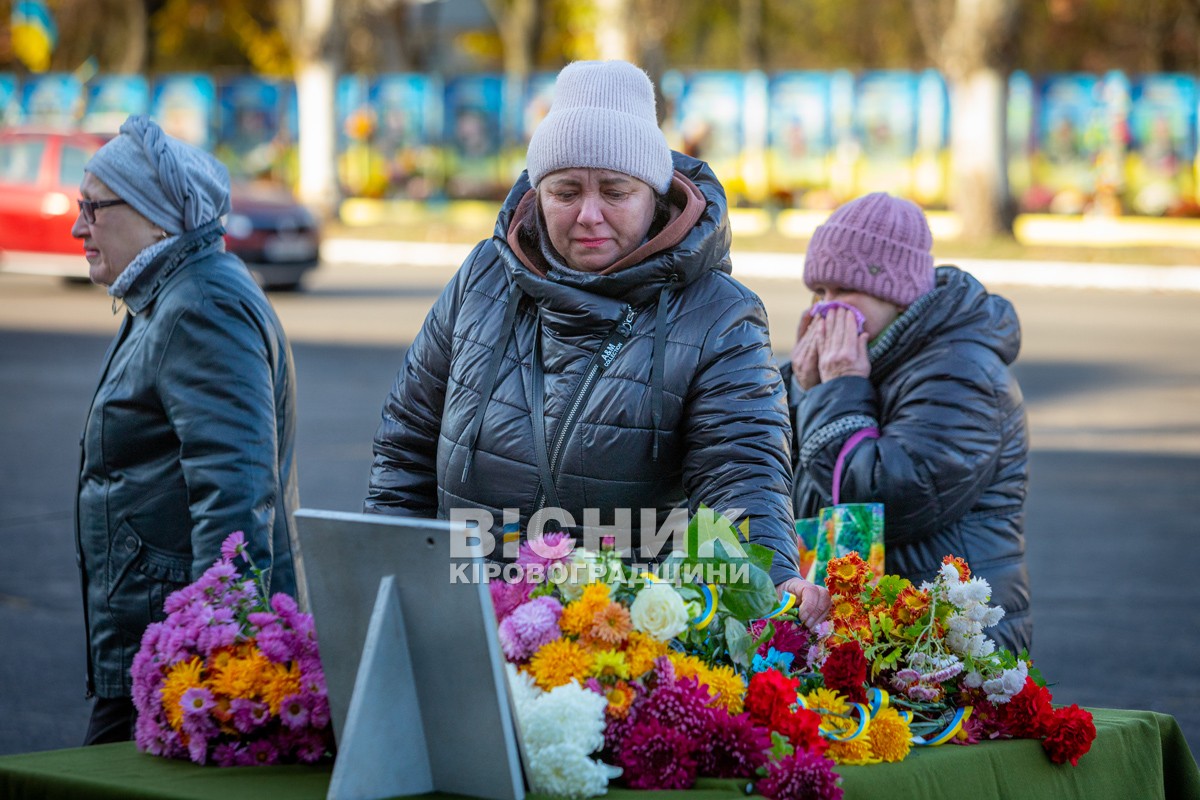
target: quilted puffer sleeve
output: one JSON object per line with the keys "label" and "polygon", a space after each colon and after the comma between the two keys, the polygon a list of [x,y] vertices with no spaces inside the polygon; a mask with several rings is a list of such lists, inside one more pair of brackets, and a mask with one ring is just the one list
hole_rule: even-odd
{"label": "quilted puffer sleeve", "polygon": [[751,540],[775,550],[771,579],[777,584],[799,575],[790,494],[792,473],[789,447],[790,427],[784,386],[771,354],[766,312],[758,298],[743,294],[719,313],[704,338],[700,363],[686,400],[685,416],[686,448],[682,476],[694,512],[700,503],[720,512],[733,508],[745,509],[739,519],[749,517]]}
{"label": "quilted puffer sleeve", "polygon": [[383,406],[381,422],[374,438],[374,455],[364,512],[405,516],[436,517],[438,505],[437,492],[436,457],[450,365],[454,327],[473,263],[487,241],[478,244],[437,299],[409,349]]}
{"label": "quilted puffer sleeve", "polygon": [[[879,438],[863,440],[845,459],[840,502],[881,502],[885,505],[887,540],[893,543],[911,542],[933,534],[962,517],[992,482],[1001,450],[1002,412],[994,378],[986,366],[996,359],[981,348],[970,356],[940,349],[922,355],[923,364],[914,364],[888,412]],[[824,493],[830,490],[835,459],[843,443],[858,428],[879,424],[880,412],[876,390],[866,377],[841,377],[811,388],[799,403],[796,416],[797,440],[801,442],[798,469],[805,470]]]}

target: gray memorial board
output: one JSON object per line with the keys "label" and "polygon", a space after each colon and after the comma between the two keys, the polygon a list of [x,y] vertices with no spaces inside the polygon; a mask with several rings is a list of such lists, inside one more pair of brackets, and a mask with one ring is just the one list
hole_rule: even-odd
{"label": "gray memorial board", "polygon": [[[517,743],[490,597],[484,583],[451,583],[451,533],[465,540],[463,526],[446,522],[301,509],[296,516],[297,532],[329,695],[334,731],[340,748],[330,798],[389,797],[383,788],[373,795],[361,770],[383,771],[378,781],[392,781],[390,795],[437,791],[502,800],[520,800],[524,794]],[[410,765],[419,764],[416,719],[426,744],[431,785],[426,788],[421,768],[386,774],[405,758]],[[388,753],[387,745],[378,741],[388,730],[405,741],[395,743],[395,757],[381,764],[379,753]],[[416,696],[399,683],[410,670]]]}

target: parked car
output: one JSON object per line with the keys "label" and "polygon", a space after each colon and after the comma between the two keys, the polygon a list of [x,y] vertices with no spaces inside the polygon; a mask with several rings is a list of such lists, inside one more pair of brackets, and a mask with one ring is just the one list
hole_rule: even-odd
{"label": "parked car", "polygon": [[[77,214],[78,189],[86,161],[107,140],[104,136],[76,131],[9,129],[0,132],[0,271],[34,272],[87,280],[88,270],[80,242],[69,234]],[[232,211],[226,219],[226,249],[241,258],[265,289],[298,289],[305,273],[319,266],[320,228],[312,214],[297,202],[285,186],[238,182],[233,185],[231,195]]]}

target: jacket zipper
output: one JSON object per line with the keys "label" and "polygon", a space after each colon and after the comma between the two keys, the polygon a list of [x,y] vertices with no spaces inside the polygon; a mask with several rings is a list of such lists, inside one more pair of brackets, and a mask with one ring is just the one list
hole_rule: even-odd
{"label": "jacket zipper", "polygon": [[[579,412],[589,395],[593,383],[600,373],[614,360],[631,336],[633,323],[638,313],[630,306],[626,306],[625,318],[617,325],[614,337],[610,337],[592,357],[581,381],[575,392],[567,412],[560,424],[550,455],[549,463],[552,477],[557,478],[556,468],[561,451],[577,422]],[[540,511],[544,506],[546,498],[544,489],[539,492],[536,510]],[[535,424],[544,424],[544,421],[535,421]],[[620,347],[613,347],[619,343]]]}

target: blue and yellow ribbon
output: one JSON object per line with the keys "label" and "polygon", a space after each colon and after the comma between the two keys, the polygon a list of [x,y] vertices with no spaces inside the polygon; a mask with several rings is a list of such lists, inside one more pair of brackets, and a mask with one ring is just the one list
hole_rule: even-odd
{"label": "blue and yellow ribbon", "polygon": [[948,724],[943,730],[936,734],[926,737],[914,735],[911,740],[914,745],[923,746],[938,746],[954,738],[960,731],[964,722],[970,718],[973,708],[969,706],[962,708],[958,708]]}

